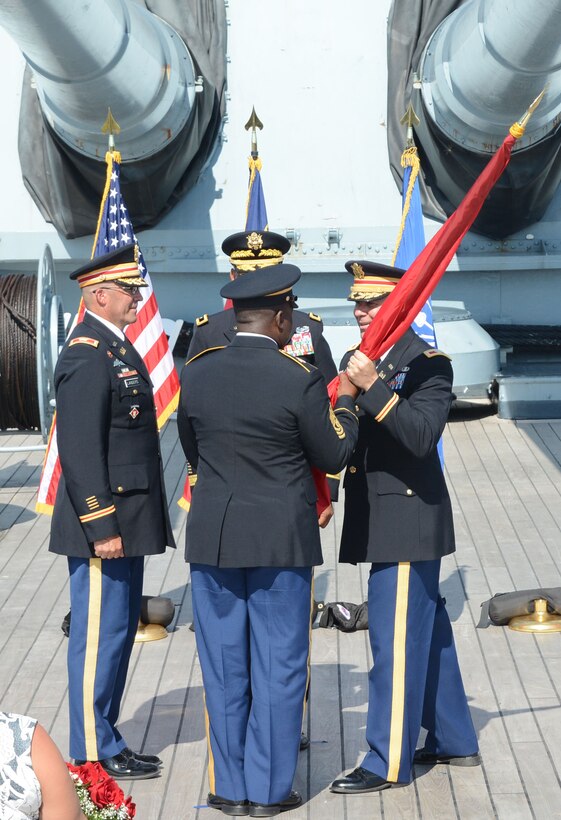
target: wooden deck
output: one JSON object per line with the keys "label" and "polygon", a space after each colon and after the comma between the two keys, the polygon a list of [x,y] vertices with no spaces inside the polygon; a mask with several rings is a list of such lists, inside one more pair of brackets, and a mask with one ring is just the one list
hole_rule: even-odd
{"label": "wooden deck", "polygon": [[[291,820],[348,820],[406,818],[481,820],[495,817],[509,820],[561,818],[561,634],[534,636],[494,627],[476,631],[481,602],[495,592],[561,584],[561,421],[522,422],[502,421],[484,409],[454,414],[445,433],[446,470],[455,513],[458,552],[443,561],[442,590],[448,603],[470,705],[479,737],[484,766],[475,769],[419,768],[410,787],[348,798],[329,793],[330,780],[358,764],[365,750],[364,733],[370,656],[366,632],[348,634],[320,629],[313,632],[312,683],[308,728],[312,743],[309,751],[301,754],[295,785],[305,796],[305,805],[285,816]],[[120,726],[131,746],[161,755],[166,764],[160,779],[135,783],[131,789],[139,820],[208,820],[219,815],[206,807],[207,782],[201,675],[192,631],[188,569],[183,560],[185,514],[176,504],[183,482],[183,459],[178,446],[175,421],[170,421],[161,435],[172,519],[180,549],[147,561],[145,593],[168,595],[178,605],[168,640],[135,646]],[[42,456],[39,452],[0,453],[0,685],[2,709],[37,716],[67,753],[66,641],[59,626],[69,606],[66,562],[47,553],[49,518],[33,512]],[[360,601],[365,597],[367,567],[337,566],[336,559],[342,504],[323,538],[325,563],[316,573],[316,599]],[[41,442],[37,434],[0,434],[0,447]]]}

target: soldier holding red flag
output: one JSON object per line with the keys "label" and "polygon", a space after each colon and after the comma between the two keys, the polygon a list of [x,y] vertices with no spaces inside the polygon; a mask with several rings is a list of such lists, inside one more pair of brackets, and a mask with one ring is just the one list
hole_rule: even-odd
{"label": "soldier holding red flag", "polygon": [[[359,439],[345,476],[345,513],[340,550],[341,563],[371,563],[368,591],[368,622],[374,665],[369,677],[369,703],[366,733],[369,750],[359,768],[331,783],[331,791],[344,794],[372,792],[411,782],[413,763],[446,763],[471,767],[479,764],[478,744],[467,704],[448,615],[438,589],[441,558],[455,550],[452,508],[437,449],[452,401],[452,368],[448,355],[431,347],[409,328],[376,364],[359,350],[348,351],[340,366],[359,390]],[[401,269],[369,262],[350,262],[346,266],[354,279],[350,294],[361,335],[365,334],[386,299],[406,272]],[[415,750],[421,726],[429,730],[423,750]]]}

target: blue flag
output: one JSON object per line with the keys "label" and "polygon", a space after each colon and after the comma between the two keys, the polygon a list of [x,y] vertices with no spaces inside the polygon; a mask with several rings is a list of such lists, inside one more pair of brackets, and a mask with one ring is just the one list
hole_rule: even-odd
{"label": "blue flag", "polygon": [[[407,269],[425,246],[425,238],[419,186],[416,173],[410,192],[411,177],[415,167],[407,165],[404,170],[402,197],[402,220],[403,228],[401,238],[393,264],[397,267]],[[436,344],[431,299],[429,298],[411,326],[417,334],[434,348]],[[403,214],[405,218],[403,223]]]}
{"label": "blue flag", "polygon": [[[393,265],[407,270],[425,246],[424,228],[418,177],[420,166],[416,148],[407,149],[402,156],[402,162],[405,166],[402,189],[402,210],[401,233],[393,260]],[[427,343],[436,348],[436,341],[431,298],[429,298],[413,322],[412,329]],[[444,468],[442,438],[438,444],[438,451],[441,463]]]}
{"label": "blue flag", "polygon": [[255,231],[268,230],[268,220],[260,172],[262,166],[260,158],[249,157],[249,179],[246,209],[246,218],[245,231]]}

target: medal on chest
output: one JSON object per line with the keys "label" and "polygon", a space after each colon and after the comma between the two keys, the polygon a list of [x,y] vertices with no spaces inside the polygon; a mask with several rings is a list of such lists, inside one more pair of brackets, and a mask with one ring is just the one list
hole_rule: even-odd
{"label": "medal on chest", "polygon": [[312,355],[314,354],[314,350],[312,338],[309,326],[303,326],[301,327],[297,327],[295,332],[292,336],[289,343],[285,346],[284,351],[295,357],[301,356]]}
{"label": "medal on chest", "polygon": [[396,374],[393,378],[387,381],[387,384],[389,388],[395,391],[401,390],[403,386],[407,373],[402,371]]}

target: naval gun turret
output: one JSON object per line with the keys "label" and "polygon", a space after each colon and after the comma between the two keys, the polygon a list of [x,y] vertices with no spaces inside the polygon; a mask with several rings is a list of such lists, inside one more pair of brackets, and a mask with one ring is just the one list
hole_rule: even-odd
{"label": "naval gun turret", "polygon": [[457,255],[457,271],[449,271],[439,297],[462,298],[484,328],[502,348],[502,367],[493,388],[503,417],[557,417],[561,411],[561,333],[557,312],[549,307],[557,303],[561,289],[561,277],[558,236],[561,208],[561,6],[557,0],[394,0],[389,20],[389,149],[392,172],[401,187],[402,169],[398,166],[404,135],[399,120],[410,101],[419,113],[415,133],[424,179],[422,189],[424,214],[442,221],[453,212],[521,113],[545,88],[545,95],[513,151],[510,163],[489,196]]}
{"label": "naval gun turret", "polygon": [[[389,77],[390,128],[389,133],[390,156],[395,177],[402,175],[397,162],[402,130],[398,132],[396,120],[408,96],[419,110],[419,124],[414,128],[426,183],[424,195],[425,214],[441,219],[451,213],[526,106],[546,87],[546,95],[514,149],[511,163],[483,209],[472,230],[489,237],[503,238],[541,219],[561,181],[561,141],[558,130],[561,117],[561,6],[557,0],[508,0],[478,0],[427,2],[409,4],[395,1],[390,18]],[[402,45],[411,34],[409,51]],[[415,15],[424,10],[422,21]]]}
{"label": "naval gun turret", "polygon": [[100,132],[109,108],[120,129],[118,147],[122,157],[122,184],[133,223],[137,229],[154,224],[194,182],[212,151],[222,123],[225,80],[225,33],[224,4],[216,0],[189,1],[179,4],[161,0],[90,0],[78,3],[71,0],[0,0],[0,25],[13,35],[29,65],[24,78],[20,119],[19,149],[24,181],[44,217],[68,238],[94,232],[105,173],[106,135]]}

